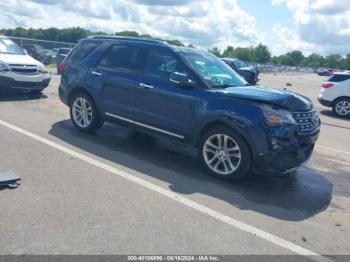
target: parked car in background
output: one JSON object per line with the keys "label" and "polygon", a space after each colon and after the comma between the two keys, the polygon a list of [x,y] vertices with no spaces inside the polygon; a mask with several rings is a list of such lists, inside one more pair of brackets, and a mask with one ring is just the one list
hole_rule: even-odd
{"label": "parked car in background", "polygon": [[23,49],[25,49],[29,55],[38,61],[42,62],[44,61],[42,61],[45,55],[45,50],[42,46],[35,44],[25,44],[24,46],[23,44]]}
{"label": "parked car in background", "polygon": [[331,69],[319,69],[315,71],[317,72],[316,73],[320,76],[330,76],[332,75],[334,71]]}
{"label": "parked car in background", "polygon": [[254,66],[250,66],[245,63],[242,61],[237,59],[227,58],[223,58],[222,60],[227,64],[240,75],[246,80],[249,84],[254,85],[259,81],[258,74],[259,76],[259,72],[258,69]]}
{"label": "parked car in background", "polygon": [[41,61],[46,65],[51,64],[55,62],[56,55],[56,51],[52,50],[45,50],[44,55],[44,61]]}
{"label": "parked car in background", "polygon": [[322,88],[320,93],[318,97],[318,101],[323,105],[327,107],[332,107],[333,112],[338,116],[345,117],[350,116],[350,72],[336,72],[326,81],[322,83]]}
{"label": "parked car in background", "polygon": [[311,101],[303,96],[291,92],[250,85],[232,69],[214,55],[202,50],[173,46],[161,41],[135,38],[99,36],[81,40],[61,64],[62,74],[59,90],[60,99],[69,107],[71,119],[77,130],[84,132],[91,132],[101,127],[105,121],[118,123],[153,136],[169,139],[179,144],[197,149],[198,156],[205,169],[213,175],[223,179],[234,180],[241,178],[254,169],[266,172],[289,173],[310,158],[320,130],[320,121]]}
{"label": "parked car in background", "polygon": [[57,51],[55,58],[56,62],[55,60],[56,64],[57,74],[61,74],[61,70],[60,65],[61,63],[70,51],[72,49],[68,48],[59,48]]}
{"label": "parked car in background", "polygon": [[0,92],[4,92],[24,90],[30,91],[33,93],[39,93],[48,86],[51,78],[51,76],[43,64],[27,54],[16,44],[9,39],[3,36],[0,36]]}

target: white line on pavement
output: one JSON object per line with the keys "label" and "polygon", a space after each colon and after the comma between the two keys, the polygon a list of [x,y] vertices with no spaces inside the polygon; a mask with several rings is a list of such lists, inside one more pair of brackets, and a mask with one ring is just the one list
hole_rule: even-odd
{"label": "white line on pavement", "polygon": [[54,142],[18,127],[2,120],[0,120],[0,125],[1,125],[49,146],[95,166],[149,189],[175,201],[179,202],[202,213],[212,217],[233,227],[236,228],[272,243],[302,256],[312,256],[311,259],[318,261],[333,261],[325,257],[324,257],[319,254],[288,241],[284,239],[233,218],[225,215],[206,206],[196,202],[144,180],[126,172],[113,167],[105,163],[99,161]]}
{"label": "white line on pavement", "polygon": [[343,154],[349,154],[350,156],[350,152],[348,151],[340,150],[325,146],[319,145],[316,144],[316,147],[323,149],[329,150],[335,152]]}

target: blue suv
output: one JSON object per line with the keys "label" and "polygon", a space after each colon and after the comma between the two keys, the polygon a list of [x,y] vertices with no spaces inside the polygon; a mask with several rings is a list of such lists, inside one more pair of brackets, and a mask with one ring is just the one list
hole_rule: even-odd
{"label": "blue suv", "polygon": [[257,86],[251,86],[224,62],[208,52],[196,49],[173,46],[161,41],[133,38],[96,36],[81,40],[65,59],[61,65],[62,75],[59,91],[60,98],[70,109],[70,116],[75,127],[82,132],[91,132],[101,127],[105,121],[119,123],[141,132],[158,137],[166,137],[198,150],[198,156],[204,168],[214,175],[223,179],[236,180],[255,170],[271,173],[287,173],[294,170],[307,160],[311,155],[320,130],[320,121],[311,101],[307,98],[294,93]]}

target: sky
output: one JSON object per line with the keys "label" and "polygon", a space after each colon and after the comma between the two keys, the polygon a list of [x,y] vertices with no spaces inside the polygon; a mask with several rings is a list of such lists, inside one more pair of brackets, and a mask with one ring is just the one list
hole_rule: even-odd
{"label": "sky", "polygon": [[346,54],[350,53],[350,0],[7,0],[0,2],[0,28],[30,27],[35,28],[41,28],[56,27],[61,28],[78,26],[93,30],[99,30],[111,33],[126,30],[132,30],[142,33],[166,39],[177,39],[206,49],[217,46],[223,50],[227,45],[245,47],[255,45],[261,42],[269,47],[273,55],[279,55],[294,50],[301,50],[304,54],[319,53],[325,55],[335,53]]}

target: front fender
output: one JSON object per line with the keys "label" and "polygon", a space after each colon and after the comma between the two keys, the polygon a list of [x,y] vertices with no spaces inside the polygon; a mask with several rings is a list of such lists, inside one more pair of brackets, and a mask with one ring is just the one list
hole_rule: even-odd
{"label": "front fender", "polygon": [[267,142],[266,135],[264,131],[259,124],[252,122],[252,121],[241,116],[225,115],[217,116],[210,117],[201,122],[196,125],[194,135],[192,142],[193,146],[198,147],[201,137],[205,132],[214,127],[220,125],[225,125],[231,128],[236,132],[241,135],[250,148],[253,158],[254,159],[258,157],[260,153],[266,152],[267,148]]}

